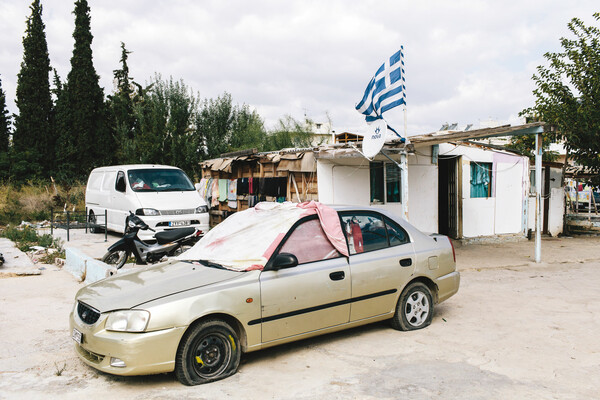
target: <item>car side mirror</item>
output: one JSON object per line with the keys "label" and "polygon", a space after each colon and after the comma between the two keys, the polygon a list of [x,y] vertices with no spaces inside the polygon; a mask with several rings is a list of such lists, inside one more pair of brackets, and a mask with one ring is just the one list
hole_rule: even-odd
{"label": "car side mirror", "polygon": [[298,260],[296,256],[290,253],[279,253],[273,261],[272,270],[276,270],[294,267],[298,265]]}

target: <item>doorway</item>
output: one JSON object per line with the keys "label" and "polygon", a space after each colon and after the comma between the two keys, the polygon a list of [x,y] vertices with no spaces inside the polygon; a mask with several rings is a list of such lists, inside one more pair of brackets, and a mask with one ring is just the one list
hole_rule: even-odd
{"label": "doorway", "polygon": [[445,157],[441,156],[438,160],[438,232],[453,238],[458,238],[458,182],[457,163],[460,157]]}

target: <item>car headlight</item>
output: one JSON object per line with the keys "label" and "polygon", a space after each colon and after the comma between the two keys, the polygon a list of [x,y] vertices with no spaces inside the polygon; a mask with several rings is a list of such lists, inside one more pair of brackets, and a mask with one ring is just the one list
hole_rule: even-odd
{"label": "car headlight", "polygon": [[107,319],[105,329],[111,331],[134,332],[142,332],[146,329],[150,316],[150,312],[143,310],[125,310],[121,311],[117,311],[110,313]]}
{"label": "car headlight", "polygon": [[196,208],[195,212],[198,213],[204,213],[208,212],[208,207],[205,205],[201,206],[200,206]]}
{"label": "car headlight", "polygon": [[136,210],[136,215],[151,216],[156,216],[160,215],[160,212],[158,210],[149,208],[142,208]]}

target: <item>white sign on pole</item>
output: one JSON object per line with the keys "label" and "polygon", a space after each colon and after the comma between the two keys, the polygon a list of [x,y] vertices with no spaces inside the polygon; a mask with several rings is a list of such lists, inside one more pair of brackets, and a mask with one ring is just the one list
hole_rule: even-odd
{"label": "white sign on pole", "polygon": [[363,139],[362,145],[363,149],[363,154],[367,157],[371,158],[378,154],[385,142],[387,131],[387,123],[383,119],[379,119],[374,121],[369,124],[369,129]]}

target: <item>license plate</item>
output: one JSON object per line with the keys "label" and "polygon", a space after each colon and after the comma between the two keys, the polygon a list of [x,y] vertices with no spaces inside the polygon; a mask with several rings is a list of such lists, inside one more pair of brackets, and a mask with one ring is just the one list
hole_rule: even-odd
{"label": "license plate", "polygon": [[169,226],[171,227],[184,226],[190,225],[190,221],[171,221],[173,222],[169,222]]}
{"label": "license plate", "polygon": [[72,335],[72,339],[78,343],[78,344],[82,344],[82,340],[83,336],[81,332],[76,329],[73,329]]}

